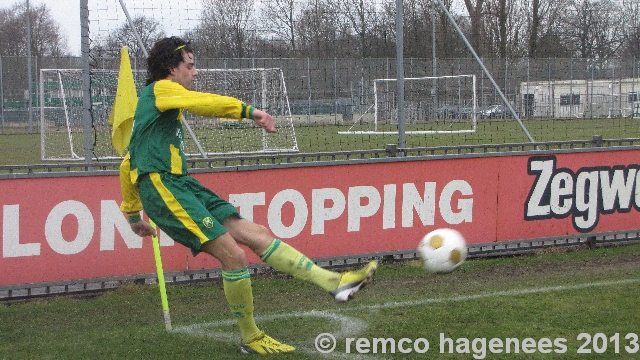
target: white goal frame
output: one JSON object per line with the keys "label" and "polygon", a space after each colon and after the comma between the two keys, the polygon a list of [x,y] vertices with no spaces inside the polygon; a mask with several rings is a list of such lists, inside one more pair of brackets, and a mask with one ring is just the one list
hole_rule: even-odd
{"label": "white goal frame", "polygon": [[[235,97],[272,114],[278,133],[268,133],[249,120],[228,122],[224,119],[200,117],[185,111],[184,126],[189,133],[185,135],[185,154],[190,157],[235,154],[284,153],[299,152],[283,71],[279,68],[244,68],[240,69],[198,69],[199,75],[194,82],[193,90]],[[82,69],[40,69],[40,97],[41,159],[63,161],[85,160],[83,141],[85,137],[82,115],[81,96],[83,92],[81,86]],[[111,144],[111,126],[107,122],[115,96],[119,71],[115,69],[96,69],[91,71],[91,110],[93,146],[91,150],[95,159],[121,159]],[[144,71],[137,70],[133,79],[145,77]],[[135,81],[139,92],[143,86],[142,81]]]}
{"label": "white goal frame", "polygon": [[[455,78],[472,78],[472,102],[470,118],[472,125],[470,129],[450,130],[423,130],[405,131],[402,133],[409,135],[449,134],[462,133],[475,133],[477,129],[477,100],[476,77],[474,74],[469,74],[465,75],[456,75],[429,77],[420,77],[404,78],[406,88],[406,81],[424,81]],[[374,103],[372,107],[374,108],[374,130],[363,130],[365,131],[352,130],[353,128],[360,119],[354,120],[354,124],[346,131],[339,131],[338,134],[349,135],[370,135],[374,134],[383,135],[398,135],[400,131],[378,131],[379,118],[378,103],[378,83],[386,83],[397,82],[396,78],[387,78],[385,79],[373,79]]]}

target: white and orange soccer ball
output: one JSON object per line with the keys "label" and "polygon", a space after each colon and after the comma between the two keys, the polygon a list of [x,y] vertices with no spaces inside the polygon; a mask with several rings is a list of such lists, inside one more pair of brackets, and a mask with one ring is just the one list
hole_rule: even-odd
{"label": "white and orange soccer ball", "polygon": [[425,235],[420,242],[417,248],[419,254],[423,261],[426,270],[432,273],[448,273],[460,267],[467,257],[467,245],[465,240],[461,233],[453,229],[445,228],[441,228],[432,231]]}

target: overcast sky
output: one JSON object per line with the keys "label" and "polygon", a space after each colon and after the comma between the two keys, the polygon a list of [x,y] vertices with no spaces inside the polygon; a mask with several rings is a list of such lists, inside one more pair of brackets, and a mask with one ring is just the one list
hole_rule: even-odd
{"label": "overcast sky", "polygon": [[80,46],[81,42],[80,29],[80,0],[29,0],[30,6],[35,7],[44,4],[49,8],[54,19],[60,27],[61,33],[66,39],[72,55],[80,56]]}

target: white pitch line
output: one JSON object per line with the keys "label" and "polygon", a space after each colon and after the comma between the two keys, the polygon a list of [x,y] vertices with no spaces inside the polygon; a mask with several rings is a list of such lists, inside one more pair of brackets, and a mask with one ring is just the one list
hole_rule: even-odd
{"label": "white pitch line", "polygon": [[333,311],[347,311],[370,310],[375,310],[411,306],[424,305],[434,303],[454,302],[471,300],[495,297],[514,296],[572,290],[576,290],[594,287],[612,286],[636,283],[640,282],[640,279],[627,279],[623,280],[586,283],[573,285],[532,288],[516,290],[502,291],[472,295],[464,295],[441,298],[433,298],[413,301],[397,302],[393,302],[376,305],[365,305],[335,310]]}
{"label": "white pitch line", "polygon": [[[340,324],[340,330],[332,334],[338,339],[343,339],[353,334],[359,333],[363,331],[368,327],[367,323],[359,319],[339,315],[332,311],[322,311],[312,310],[310,311],[258,316],[254,317],[257,322],[271,321],[281,319],[297,317],[311,317],[324,318],[336,321]],[[171,331],[174,332],[204,336],[233,341],[241,341],[238,333],[231,336],[220,336],[220,333],[213,334],[208,328],[222,326],[230,326],[236,324],[236,320],[230,319],[209,323],[188,325],[176,327]]]}
{"label": "white pitch line", "polygon": [[[369,326],[365,321],[351,317],[338,315],[339,312],[352,311],[375,310],[451,302],[455,302],[497,297],[504,297],[584,289],[588,288],[621,285],[639,283],[640,279],[628,279],[624,280],[585,283],[573,285],[545,287],[493,292],[473,295],[464,295],[440,298],[431,298],[413,301],[393,302],[375,305],[366,305],[321,311],[315,310],[300,312],[256,316],[256,321],[270,321],[295,317],[315,317],[333,320],[340,324],[340,328],[332,334],[338,339],[342,339],[362,333]],[[212,330],[220,326],[227,326],[235,324],[236,320],[223,320],[216,322],[175,327],[172,332],[180,333],[197,336],[203,336],[229,342],[240,342],[239,334]],[[369,355],[331,353],[323,355],[307,344],[314,342],[311,340],[294,344],[300,352],[332,358],[357,359],[369,359],[376,358]]]}
{"label": "white pitch line", "polygon": [[[339,328],[331,333],[336,339],[341,340],[346,338],[363,332],[367,328],[368,324],[362,320],[343,315],[339,315],[329,311],[320,311],[312,310],[312,311],[256,316],[255,318],[257,322],[270,321],[287,318],[298,317],[311,317],[324,318],[336,321],[339,325]],[[240,343],[241,337],[236,333],[225,332],[213,330],[217,327],[222,326],[229,326],[235,324],[237,320],[223,320],[215,322],[202,324],[196,324],[176,327],[171,331],[173,332],[196,336],[202,336],[224,341]],[[339,352],[324,354],[318,352],[314,347],[309,345],[314,340],[301,342],[289,343],[295,346],[298,352],[306,353],[312,355],[319,355],[326,358],[359,359],[373,359],[373,357],[356,354],[343,354]]]}

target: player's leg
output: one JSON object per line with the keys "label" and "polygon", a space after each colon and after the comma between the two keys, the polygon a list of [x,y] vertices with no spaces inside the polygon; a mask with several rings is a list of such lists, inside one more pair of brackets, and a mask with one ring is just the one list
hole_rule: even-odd
{"label": "player's leg", "polygon": [[204,188],[199,190],[200,195],[210,212],[217,220],[222,222],[224,227],[237,242],[248,247],[259,256],[269,253],[263,260],[276,269],[302,279],[310,281],[329,291],[336,289],[340,282],[340,274],[322,268],[317,266],[302,254],[288,245],[278,240],[274,240],[274,237],[266,227],[241,218],[235,207],[219,197],[208,189]]}
{"label": "player's leg", "polygon": [[221,262],[222,266],[223,289],[233,315],[238,324],[242,339],[241,352],[246,353],[255,353],[264,354],[293,352],[295,348],[272,339],[258,328],[255,322],[253,313],[254,307],[250,275],[248,271],[244,250],[242,250],[228,233],[224,233],[213,240],[205,242],[199,250],[215,257]]}
{"label": "player's leg", "polygon": [[198,182],[187,176],[179,177],[154,173],[141,179],[139,186],[141,197],[146,213],[166,233],[174,240],[191,249],[194,254],[204,252],[218,259],[222,263],[224,292],[234,317],[238,322],[243,342],[242,349],[244,353],[250,349],[261,354],[295,351],[293,347],[280,343],[270,338],[257,328],[253,315],[253,299],[250,279],[244,251],[218,221],[209,212],[198,197]]}
{"label": "player's leg", "polygon": [[254,223],[244,219],[232,216],[226,219],[223,224],[236,241],[248,247],[264,261],[275,269],[292,275],[297,278],[311,282],[328,291],[337,288],[340,280],[340,274],[323,268],[316,265],[304,255],[289,245],[279,240],[274,240],[274,237],[267,228],[259,224]]}
{"label": "player's leg", "polygon": [[358,271],[350,271],[343,273],[339,273],[322,268],[314,263],[299,251],[283,241],[276,239],[266,227],[235,216],[230,216],[223,222],[224,226],[236,241],[247,246],[265,262],[275,269],[289,274],[300,279],[312,282],[327,291],[339,301],[347,301],[358,291],[372,281],[374,275],[377,268],[377,262],[373,261]]}
{"label": "player's leg", "polygon": [[233,316],[237,321],[239,326],[243,341],[250,342],[260,337],[261,333],[255,323],[253,313],[254,306],[253,301],[250,276],[248,270],[244,251],[238,246],[234,240],[228,233],[224,233],[213,240],[205,242],[200,248],[200,251],[204,252],[216,258],[221,262],[222,268],[223,288]]}

